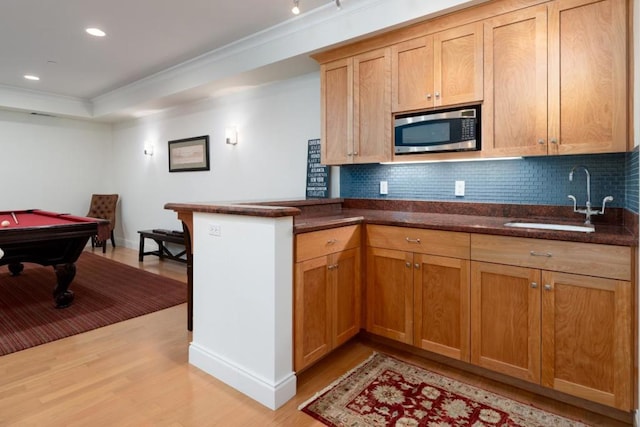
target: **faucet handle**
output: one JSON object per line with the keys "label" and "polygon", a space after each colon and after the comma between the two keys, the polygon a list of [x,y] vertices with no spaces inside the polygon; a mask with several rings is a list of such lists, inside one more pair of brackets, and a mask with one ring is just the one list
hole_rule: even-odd
{"label": "faucet handle", "polygon": [[574,212],[577,212],[577,202],[575,196],[571,195],[567,195],[569,196],[567,197],[573,201],[573,208]]}
{"label": "faucet handle", "polygon": [[614,200],[615,199],[611,196],[608,196],[603,199],[602,208],[600,214],[604,214],[605,210],[605,206],[607,202],[610,202]]}

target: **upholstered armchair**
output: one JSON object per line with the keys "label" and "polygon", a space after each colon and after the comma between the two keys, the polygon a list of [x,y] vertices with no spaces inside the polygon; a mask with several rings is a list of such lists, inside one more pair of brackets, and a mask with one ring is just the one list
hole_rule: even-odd
{"label": "upholstered armchair", "polygon": [[[114,232],[113,233],[116,223],[116,207],[119,196],[118,194],[93,194],[91,200],[89,211],[86,216],[89,217],[105,219],[109,221],[109,225],[108,229],[112,247],[115,247]],[[104,254],[106,251],[106,237],[98,235],[91,238],[92,247],[101,246]]]}

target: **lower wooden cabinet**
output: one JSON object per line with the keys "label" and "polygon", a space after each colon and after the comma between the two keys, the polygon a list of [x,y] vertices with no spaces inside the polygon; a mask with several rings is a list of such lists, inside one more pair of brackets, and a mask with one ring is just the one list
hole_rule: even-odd
{"label": "lower wooden cabinet", "polygon": [[631,305],[632,295],[631,282],[578,275],[543,271],[542,276],[542,385],[583,398],[625,410],[632,409],[632,373],[631,324],[632,314]]}
{"label": "lower wooden cabinet", "polygon": [[367,297],[366,312],[366,328],[369,332],[409,344],[413,344],[413,265],[412,254],[400,251],[367,247],[367,280],[366,293]]}
{"label": "lower wooden cabinet", "polygon": [[[636,251],[629,247],[417,229],[406,227],[366,225],[366,277],[365,326],[369,332],[591,401],[627,411],[633,408],[633,268]],[[360,256],[360,227],[354,226],[304,234],[296,239],[294,337],[296,371],[302,370],[359,332],[361,319]]]}
{"label": "lower wooden cabinet", "polygon": [[[629,275],[622,269],[606,269],[607,264],[626,263],[631,266],[632,249],[589,244],[558,242],[491,236],[473,236],[472,241],[472,257],[485,259],[507,257],[514,257],[524,264],[546,266],[563,265],[568,269],[575,268],[571,260],[562,261],[567,244],[573,247],[571,258],[581,262],[580,258],[592,258],[590,270],[602,275],[627,276],[627,280],[553,271],[538,268],[471,261],[471,362],[483,367],[579,397],[624,410],[632,409],[632,334],[631,329],[632,307],[632,289]],[[528,244],[537,250],[519,250]]]}
{"label": "lower wooden cabinet", "polygon": [[469,361],[469,260],[440,255],[469,255],[469,234],[384,226],[367,226],[367,245],[377,245],[386,247],[367,246],[367,282],[366,327],[369,332],[409,344],[456,359]]}
{"label": "lower wooden cabinet", "polygon": [[[360,329],[361,309],[361,281],[360,228],[356,226],[307,234],[298,245],[306,245],[305,238],[314,243],[314,250],[308,251],[303,248],[297,251],[299,257],[319,255],[314,258],[301,260],[295,263],[294,306],[294,370],[299,371],[307,367],[358,333]],[[324,245],[317,245],[321,241],[326,242],[325,255],[316,251]]]}
{"label": "lower wooden cabinet", "polygon": [[456,359],[466,361],[470,361],[470,338],[469,334],[470,310],[469,260],[442,257],[420,254],[414,254],[414,346]]}
{"label": "lower wooden cabinet", "polygon": [[532,269],[488,263],[472,262],[471,297],[471,363],[515,377],[536,383],[540,383],[540,297],[539,272]]}

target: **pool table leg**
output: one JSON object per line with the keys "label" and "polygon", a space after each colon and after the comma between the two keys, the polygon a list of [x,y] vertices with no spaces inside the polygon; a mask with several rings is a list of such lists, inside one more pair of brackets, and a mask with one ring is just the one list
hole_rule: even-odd
{"label": "pool table leg", "polygon": [[76,274],[76,268],[74,263],[67,263],[54,266],[55,274],[56,272],[57,283],[54,289],[53,294],[54,300],[57,308],[65,308],[71,305],[74,298],[74,292],[67,289],[69,286]]}

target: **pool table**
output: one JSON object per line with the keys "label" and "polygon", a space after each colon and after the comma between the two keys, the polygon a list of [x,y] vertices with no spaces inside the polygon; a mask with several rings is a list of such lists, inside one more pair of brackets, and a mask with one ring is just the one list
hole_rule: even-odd
{"label": "pool table", "polygon": [[68,289],[76,273],[75,263],[79,257],[90,238],[95,235],[104,240],[109,236],[108,221],[96,218],[82,217],[33,209],[18,211],[0,211],[0,250],[3,254],[0,259],[0,266],[7,265],[12,275],[19,275],[22,271],[24,262],[36,263],[45,266],[53,266],[57,280],[53,292],[54,303],[57,308],[66,308],[71,304],[74,298],[73,292]]}

